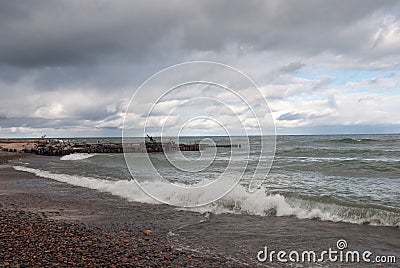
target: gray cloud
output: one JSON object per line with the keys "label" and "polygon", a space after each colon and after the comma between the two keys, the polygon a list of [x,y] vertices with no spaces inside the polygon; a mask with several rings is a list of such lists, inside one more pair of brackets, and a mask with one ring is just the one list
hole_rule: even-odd
{"label": "gray cloud", "polygon": [[312,91],[313,90],[323,89],[327,87],[336,80],[335,79],[335,78],[327,76],[328,77],[323,77],[319,82],[312,87]]}
{"label": "gray cloud", "polygon": [[62,1],[58,2],[50,1],[40,1],[33,3],[26,3],[14,5],[7,1],[1,9],[9,14],[1,20],[0,32],[4,41],[0,46],[0,61],[7,64],[23,67],[42,66],[58,66],[93,63],[115,57],[123,58],[129,54],[131,59],[144,59],[148,56],[153,56],[158,49],[154,49],[165,35],[169,34],[168,30],[170,23],[175,24],[176,20],[171,19],[172,12],[163,12],[168,10],[156,7],[152,10],[150,5],[144,3],[121,2],[112,4],[105,2],[80,2]]}
{"label": "gray cloud", "polygon": [[32,2],[1,1],[0,33],[2,37],[0,44],[0,63],[22,67],[47,66],[58,66],[95,63],[103,61],[124,60],[143,61],[165,56],[178,49],[185,51],[198,50],[203,51],[220,50],[231,44],[243,45],[256,50],[287,50],[296,53],[318,53],[331,50],[344,53],[353,52],[367,44],[374,28],[367,24],[357,24],[370,15],[393,7],[398,1],[348,1],[341,3],[326,1],[248,1],[245,5],[241,2],[221,1],[184,2],[180,1],[125,1],[99,2],[49,1],[43,0]]}
{"label": "gray cloud", "polygon": [[280,116],[279,116],[278,120],[285,121],[291,121],[295,120],[304,119],[305,117],[304,115],[297,113],[286,113],[284,114]]}
{"label": "gray cloud", "polygon": [[[115,125],[132,93],[146,78],[165,67],[188,60],[212,60],[227,63],[246,71],[251,76],[262,82],[261,86],[268,84],[275,86],[269,97],[279,100],[293,96],[328,90],[336,79],[328,74],[313,79],[300,78],[295,75],[310,69],[338,69],[342,70],[369,69],[399,70],[400,48],[393,36],[400,19],[400,3],[394,0],[380,1],[368,0],[338,1],[246,1],[165,1],[62,1],[40,0],[35,1],[0,1],[0,91],[2,102],[0,109],[0,127],[5,128],[18,127],[63,129],[101,126],[118,129]],[[286,122],[300,119],[303,113],[284,113],[278,119]],[[395,77],[388,77],[390,81],[369,80],[370,87],[383,82],[390,88]],[[328,95],[328,106],[336,107],[335,95]]]}
{"label": "gray cloud", "polygon": [[289,65],[283,66],[280,70],[281,72],[288,73],[292,73],[297,71],[301,69],[301,68],[305,66],[306,65],[300,62],[292,62],[288,64]]}

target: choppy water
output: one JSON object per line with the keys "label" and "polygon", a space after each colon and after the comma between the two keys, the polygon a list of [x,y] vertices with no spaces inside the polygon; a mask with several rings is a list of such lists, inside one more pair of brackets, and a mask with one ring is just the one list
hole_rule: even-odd
{"label": "choppy water", "polygon": [[[233,166],[238,165],[245,159],[249,162],[243,179],[228,195],[209,205],[193,209],[202,212],[260,215],[293,216],[300,218],[314,218],[322,220],[400,227],[400,135],[325,135],[323,136],[277,136],[276,156],[270,172],[260,189],[253,193],[246,191],[250,176],[256,167],[255,161],[260,151],[260,137],[250,137],[250,155],[246,154],[246,148],[238,148],[235,154],[231,155],[229,149],[219,148],[211,165],[202,171],[191,173],[180,171],[170,166],[163,154],[151,154],[151,161],[160,173],[171,182],[183,184],[199,184],[217,179],[230,162]],[[132,181],[123,155],[113,154],[100,154],[96,155],[73,155],[61,157],[40,157],[29,159],[23,159],[24,163],[16,165],[15,169],[31,172],[41,176],[72,184],[108,192],[135,201],[150,203],[158,202],[148,196]],[[205,198],[210,192],[201,192],[189,197],[182,192],[164,193],[163,188],[165,182],[155,181],[149,176],[147,170],[137,165],[136,175],[146,186],[152,189],[165,199],[178,199],[191,198],[195,201]],[[144,154],[132,154],[127,157],[136,163],[143,161]],[[195,142],[201,140],[200,136],[182,139],[181,142]],[[194,159],[199,157],[199,152],[185,152],[187,157]],[[227,143],[223,137],[211,138],[220,144]],[[267,160],[262,167],[268,172]],[[238,168],[237,177],[243,171]]]}

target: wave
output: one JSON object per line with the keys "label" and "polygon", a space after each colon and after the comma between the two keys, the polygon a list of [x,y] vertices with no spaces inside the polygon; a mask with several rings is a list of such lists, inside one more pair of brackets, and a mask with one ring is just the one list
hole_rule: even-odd
{"label": "wave", "polygon": [[123,197],[130,201],[133,201],[149,203],[158,203],[150,197],[143,192],[138,186],[135,181],[122,180],[116,181],[98,179],[93,177],[89,177],[56,173],[48,171],[21,166],[12,166],[15,170],[28,172],[34,174],[39,177],[47,178],[77,186],[93,189],[103,192],[108,192],[117,196]]}
{"label": "wave", "polygon": [[347,161],[348,162],[350,161],[354,163],[376,162],[390,162],[388,163],[396,162],[400,162],[400,158],[378,157],[374,158],[352,157],[321,157],[293,156],[287,156],[285,157],[276,157],[277,159],[281,158],[285,160],[292,161],[292,160],[296,161],[305,162],[343,162]]}
{"label": "wave", "polygon": [[[214,203],[201,207],[185,209],[202,213],[210,212],[215,214],[222,213],[226,213],[245,214],[263,216],[292,216],[302,219],[318,219],[323,221],[344,222],[360,224],[367,224],[381,226],[393,226],[400,227],[400,212],[378,208],[365,206],[353,206],[340,204],[319,202],[314,200],[307,200],[293,197],[287,198],[280,194],[269,194],[262,188],[253,193],[247,192],[245,187],[237,185],[231,192]],[[158,204],[159,202],[153,199],[141,190],[135,181],[121,180],[117,181],[103,180],[92,177],[88,177],[55,173],[22,166],[13,166],[15,170],[23,171],[32,173],[37,176],[47,178],[74,185],[97,190],[103,192],[107,192],[125,198],[129,201]],[[183,200],[189,198],[194,198],[199,200],[205,197],[208,192],[201,192],[194,196],[188,197],[182,189],[182,192],[169,193],[169,196],[164,196],[164,198]],[[163,191],[165,182],[160,181],[156,182],[145,182],[147,187],[149,186],[161,194],[168,194]]]}
{"label": "wave", "polygon": [[94,154],[82,153],[73,153],[75,154],[66,155],[61,157],[60,160],[73,160],[71,161],[80,160],[87,159],[94,156]]}
{"label": "wave", "polygon": [[348,143],[353,144],[366,143],[375,142],[379,142],[380,140],[365,138],[355,139],[357,138],[345,138],[341,139],[335,139],[329,140],[330,142],[337,143]]}
{"label": "wave", "polygon": [[280,194],[266,194],[265,189],[261,189],[253,194],[248,193],[245,188],[240,186],[234,188],[233,191],[210,206],[196,209],[199,212],[208,212],[212,208],[211,212],[216,213],[242,213],[251,215],[266,216],[293,216],[302,219],[316,219],[324,221],[343,222],[358,224],[367,224],[377,226],[391,226],[400,227],[400,211],[392,211],[384,209],[365,206],[354,206],[331,203],[325,203],[311,200],[296,198],[288,198]]}

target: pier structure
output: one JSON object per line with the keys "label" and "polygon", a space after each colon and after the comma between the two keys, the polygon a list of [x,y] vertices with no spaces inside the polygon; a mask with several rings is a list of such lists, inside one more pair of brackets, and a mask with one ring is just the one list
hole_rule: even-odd
{"label": "pier structure", "polygon": [[123,148],[122,143],[114,142],[104,142],[92,143],[80,142],[76,143],[74,142],[52,141],[46,140],[45,141],[41,141],[37,143],[35,147],[30,150],[30,152],[40,155],[54,155],[59,156],[71,154],[76,153],[123,153]]}
{"label": "pier structure", "polygon": [[[29,146],[25,145],[26,141],[18,141],[18,144],[21,144],[18,151],[28,153],[34,153],[39,155],[60,156],[76,153],[153,153],[162,152],[185,151],[200,151],[210,146],[206,144],[194,143],[187,144],[183,143],[178,144],[171,140],[167,142],[160,142],[149,136],[144,142],[127,142],[123,144],[122,142],[110,142],[108,141],[93,143],[45,139],[43,136],[40,140],[29,141]],[[230,147],[240,148],[240,145],[233,145],[230,144],[226,145],[214,145],[217,147],[232,148]],[[0,148],[0,149],[14,152],[18,149],[4,148]]]}

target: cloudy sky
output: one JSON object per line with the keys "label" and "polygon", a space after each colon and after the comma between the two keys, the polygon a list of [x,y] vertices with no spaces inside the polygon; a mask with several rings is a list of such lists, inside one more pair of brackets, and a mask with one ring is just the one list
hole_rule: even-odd
{"label": "cloudy sky", "polygon": [[[0,1],[0,137],[34,137],[46,134],[50,136],[120,136],[123,121],[129,100],[134,92],[147,78],[166,67],[186,61],[214,61],[229,65],[242,71],[257,84],[268,101],[279,134],[360,133],[400,133],[400,1],[310,1],[95,1]],[[135,120],[142,121],[145,115],[136,114]],[[192,87],[193,94],[198,94],[201,89]],[[159,94],[155,89],[148,94]]]}

